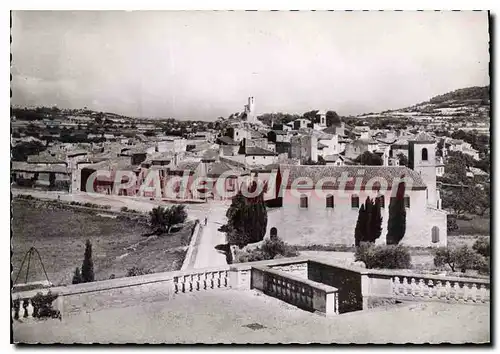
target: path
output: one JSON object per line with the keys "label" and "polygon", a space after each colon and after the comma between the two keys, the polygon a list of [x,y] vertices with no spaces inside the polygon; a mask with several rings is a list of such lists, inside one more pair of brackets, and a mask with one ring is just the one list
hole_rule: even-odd
{"label": "path", "polygon": [[200,221],[203,225],[202,232],[197,242],[193,251],[194,259],[193,268],[202,268],[223,266],[227,264],[225,254],[215,249],[215,246],[226,243],[226,238],[224,233],[217,231],[226,221],[225,213],[229,204],[225,204],[212,202],[208,211],[208,221],[206,227],[204,224],[204,216],[200,217]]}

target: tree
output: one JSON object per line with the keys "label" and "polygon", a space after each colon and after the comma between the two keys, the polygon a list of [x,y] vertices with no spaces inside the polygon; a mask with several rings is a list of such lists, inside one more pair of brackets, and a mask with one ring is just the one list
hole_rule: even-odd
{"label": "tree", "polygon": [[382,230],[382,222],[381,205],[380,198],[375,198],[375,203],[371,202],[372,204],[371,210],[369,218],[369,236],[366,241],[373,242],[381,236]]}
{"label": "tree", "polygon": [[[250,243],[254,243],[262,241],[266,232],[268,218],[267,211],[263,196],[263,192],[253,198],[245,197],[240,190],[239,193],[233,198],[232,203],[226,214],[227,218],[227,224],[222,227],[221,231],[226,232],[228,243],[232,245],[236,245],[241,248]],[[250,186],[249,191],[253,192],[257,186],[255,182]]]}
{"label": "tree", "polygon": [[365,152],[358,156],[354,161],[356,164],[362,165],[375,166],[379,166],[383,165],[383,161],[381,157],[378,155],[369,151],[365,151]]}
{"label": "tree", "polygon": [[403,153],[399,153],[397,156],[399,161],[399,165],[402,166],[408,166],[408,158]]}
{"label": "tree", "polygon": [[306,162],[305,160],[304,165],[326,165],[326,162],[322,156],[318,156],[318,161],[316,162],[312,161],[312,160],[310,157]]}
{"label": "tree", "polygon": [[435,266],[440,267],[445,265],[449,266],[452,272],[459,270],[463,273],[465,273],[467,269],[475,269],[481,265],[481,256],[473,250],[468,247],[468,245],[464,245],[460,247],[441,247],[435,250],[434,261]]}
{"label": "tree", "polygon": [[180,223],[184,223],[187,217],[187,213],[185,210],[185,205],[175,205],[171,207],[164,207],[160,206],[153,208],[149,215],[150,215],[150,226],[157,235],[169,232],[171,226]]}
{"label": "tree", "polygon": [[483,256],[488,258],[491,254],[490,245],[488,238],[484,237],[480,237],[482,238],[477,239],[473,245],[472,247],[474,251]]}
{"label": "tree", "polygon": [[72,284],[79,284],[83,282],[79,267],[76,267],[73,277],[72,282]]}
{"label": "tree", "polygon": [[387,238],[387,244],[397,244],[401,241],[404,236],[406,229],[406,212],[404,203],[405,183],[401,181],[398,185],[398,189],[395,197],[392,197],[390,202],[389,209],[388,230],[386,238]]}
{"label": "tree", "polygon": [[365,239],[366,227],[368,217],[364,204],[362,204],[359,210],[358,217],[355,229],[355,245],[357,248],[360,244]]}
{"label": "tree", "polygon": [[94,280],[94,272],[92,256],[92,245],[89,239],[86,242],[86,246],[84,255],[84,259],[82,264],[81,271],[82,282],[84,283],[89,282],[93,282]]}
{"label": "tree", "polygon": [[333,125],[338,126],[342,125],[341,124],[341,120],[337,113],[333,111],[327,111],[326,114],[326,123],[327,127],[329,127]]}

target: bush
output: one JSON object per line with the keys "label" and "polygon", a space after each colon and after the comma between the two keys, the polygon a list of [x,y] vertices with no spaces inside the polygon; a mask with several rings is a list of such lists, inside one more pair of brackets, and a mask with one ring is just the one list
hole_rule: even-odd
{"label": "bush", "polygon": [[72,284],[79,284],[83,282],[81,274],[79,267],[76,267],[73,277],[72,282]]}
{"label": "bush", "polygon": [[406,247],[399,245],[380,245],[376,246],[371,243],[362,242],[356,250],[355,255],[355,261],[360,261],[364,262],[367,268],[405,269],[411,268],[411,255]]}
{"label": "bush", "polygon": [[464,273],[468,270],[485,268],[485,261],[481,255],[477,253],[466,245],[459,247],[441,247],[435,250],[434,265],[438,267],[449,266],[452,272],[459,270]]}
{"label": "bush", "polygon": [[267,238],[263,243],[260,249],[267,259],[274,259],[278,255],[285,257],[294,257],[298,255],[298,252],[278,237],[272,240]]}
{"label": "bush", "polygon": [[128,269],[127,273],[127,277],[137,276],[149,274],[153,273],[154,272],[149,269],[145,269],[144,267],[138,267],[134,266],[134,267]]}
{"label": "bush", "polygon": [[475,242],[472,247],[475,252],[476,250],[476,252],[484,257],[489,258],[490,256],[490,244],[489,239],[485,237],[482,237],[475,241]]}
{"label": "bush", "polygon": [[458,226],[456,219],[456,217],[450,216],[448,216],[447,219],[447,231],[450,232],[458,230],[459,227]]}
{"label": "bush", "polygon": [[58,298],[58,294],[54,294],[49,291],[45,296],[39,291],[35,296],[31,298],[31,302],[33,307],[33,318],[44,318],[48,317],[57,318],[61,318],[60,312],[58,310],[54,310],[52,305],[53,301]]}
{"label": "bush", "polygon": [[123,212],[127,212],[128,211],[128,207],[124,206],[123,207],[122,206],[120,210]]}

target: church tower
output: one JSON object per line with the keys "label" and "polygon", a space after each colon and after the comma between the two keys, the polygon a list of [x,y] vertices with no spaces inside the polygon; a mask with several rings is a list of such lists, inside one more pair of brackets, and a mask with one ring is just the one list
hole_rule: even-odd
{"label": "church tower", "polygon": [[253,123],[257,122],[256,121],[255,108],[255,104],[254,97],[248,97],[248,103],[245,107],[246,118],[248,122]]}
{"label": "church tower", "polygon": [[427,187],[427,204],[435,208],[440,208],[440,202],[436,185],[436,163],[435,150],[436,148],[434,139],[426,133],[423,132],[408,141],[409,147],[408,167],[420,174]]}

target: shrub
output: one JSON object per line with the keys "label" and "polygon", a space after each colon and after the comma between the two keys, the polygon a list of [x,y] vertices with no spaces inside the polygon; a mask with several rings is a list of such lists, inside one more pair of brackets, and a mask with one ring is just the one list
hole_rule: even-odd
{"label": "shrub", "polygon": [[465,273],[467,269],[476,269],[484,267],[484,263],[482,259],[481,260],[482,256],[477,253],[466,245],[459,247],[441,247],[435,250],[434,261],[435,266],[440,267],[445,266],[449,266],[452,272],[459,270],[463,273]]}
{"label": "shrub", "polygon": [[52,305],[54,300],[58,299],[58,294],[54,294],[49,291],[45,296],[40,291],[35,296],[31,298],[31,302],[33,307],[33,317],[38,318],[44,318],[49,317],[56,318],[61,318],[60,311],[54,310]]}
{"label": "shrub", "polygon": [[458,230],[459,227],[458,226],[456,219],[456,217],[450,216],[448,216],[447,219],[447,231],[450,232]]}
{"label": "shrub", "polygon": [[274,259],[278,255],[285,257],[293,257],[298,255],[297,251],[287,244],[281,239],[281,238],[277,237],[272,240],[267,238],[263,243],[260,249],[266,258],[264,259]]}
{"label": "shrub", "polygon": [[143,267],[138,267],[134,266],[134,267],[128,269],[127,273],[127,277],[137,276],[154,273],[150,269],[146,269]]}
{"label": "shrub", "polygon": [[485,237],[482,237],[475,241],[475,242],[472,247],[474,251],[483,256],[489,258],[490,256],[490,244],[489,239]]}
{"label": "shrub", "polygon": [[73,277],[72,282],[72,284],[78,284],[83,282],[79,267],[76,267]]}
{"label": "shrub", "polygon": [[376,246],[371,243],[362,242],[356,250],[355,255],[355,260],[364,262],[367,268],[405,269],[411,268],[411,256],[407,248],[401,245],[380,245]]}
{"label": "shrub", "polygon": [[120,210],[123,212],[127,212],[128,211],[128,207],[124,206],[123,207],[122,206]]}
{"label": "shrub", "polygon": [[185,209],[185,205],[175,205],[171,207],[163,207],[159,206],[153,209],[150,213],[150,225],[154,232],[158,234],[164,233],[168,231],[171,226],[177,224],[184,223],[187,218],[187,213]]}

